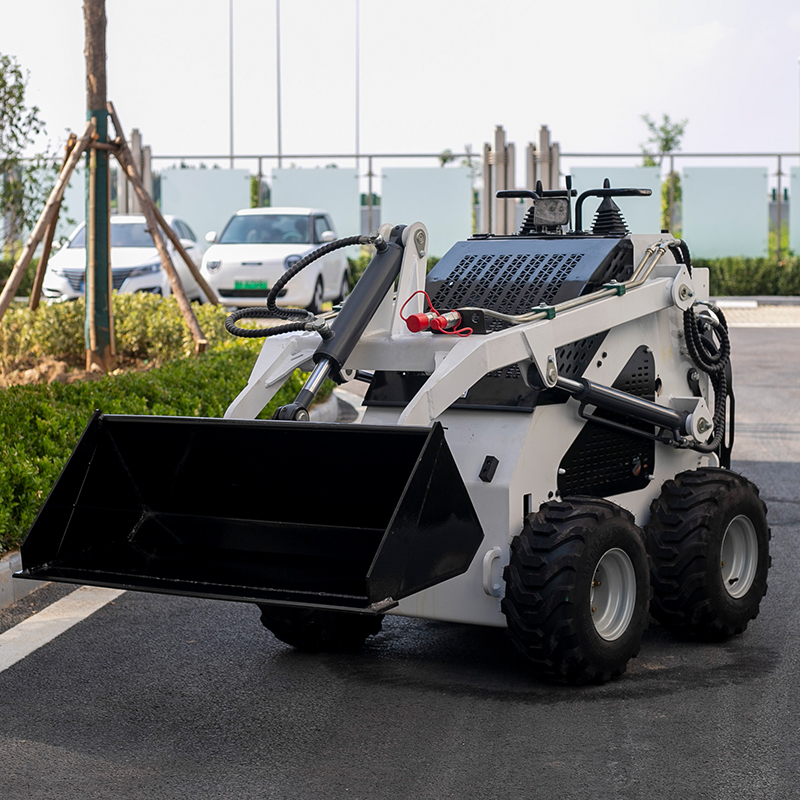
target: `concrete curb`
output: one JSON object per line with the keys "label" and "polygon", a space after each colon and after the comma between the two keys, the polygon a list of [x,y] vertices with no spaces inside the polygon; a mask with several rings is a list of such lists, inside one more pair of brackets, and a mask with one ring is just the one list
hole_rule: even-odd
{"label": "concrete curb", "polygon": [[800,305],[800,296],[719,296],[711,298],[713,301],[722,304],[729,302],[755,302],[760,306],[768,305],[769,306],[773,305],[777,306],[784,305]]}
{"label": "concrete curb", "polygon": [[4,555],[0,560],[0,610],[20,600],[42,585],[46,582],[30,580],[21,580],[12,578],[12,574],[22,569],[21,557],[19,552],[12,552]]}

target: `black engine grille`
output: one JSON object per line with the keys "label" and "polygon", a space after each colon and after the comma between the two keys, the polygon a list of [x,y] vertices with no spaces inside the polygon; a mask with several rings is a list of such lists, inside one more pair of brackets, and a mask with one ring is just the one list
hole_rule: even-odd
{"label": "black engine grille", "polygon": [[[655,441],[628,432],[610,428],[599,423],[587,421],[561,461],[558,488],[563,497],[574,495],[591,495],[604,497],[644,488],[649,482],[648,475],[654,468]],[[614,383],[614,388],[651,401],[655,398],[655,366],[652,354],[646,347],[640,346],[634,353]],[[592,416],[605,419],[653,434],[654,427],[612,412],[597,410]]]}
{"label": "black engine grille", "polygon": [[470,255],[464,257],[444,279],[432,300],[435,308],[473,306],[514,314],[525,313],[539,303],[551,304],[574,267],[582,260],[583,254],[556,254],[549,256],[538,254],[499,255],[493,256],[487,254],[482,256]]}
{"label": "black engine grille", "polygon": [[[553,305],[596,288],[596,276],[608,281],[609,267],[616,260],[614,256],[621,248],[620,240],[615,238],[564,238],[540,239],[529,237],[460,241],[437,264],[428,277],[427,291],[437,311],[463,307],[478,307],[512,315],[524,314],[540,304]],[[488,320],[489,330],[500,330],[508,325],[497,320]]]}

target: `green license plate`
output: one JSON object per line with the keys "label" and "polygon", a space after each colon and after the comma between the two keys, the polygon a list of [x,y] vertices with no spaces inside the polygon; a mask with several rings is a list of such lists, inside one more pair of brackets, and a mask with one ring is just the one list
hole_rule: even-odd
{"label": "green license plate", "polygon": [[234,288],[237,290],[268,290],[268,284],[266,281],[244,280],[236,280]]}

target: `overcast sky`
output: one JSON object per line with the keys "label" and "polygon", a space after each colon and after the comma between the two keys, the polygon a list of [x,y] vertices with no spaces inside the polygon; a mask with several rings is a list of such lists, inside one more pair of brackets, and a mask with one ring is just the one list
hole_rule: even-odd
{"label": "overcast sky", "polygon": [[[540,125],[547,124],[564,151],[636,151],[647,136],[641,114],[689,119],[683,151],[797,152],[800,145],[800,3],[796,0],[658,0],[491,0],[360,0],[360,152],[459,152],[468,142],[478,151],[500,123],[519,147],[535,139]],[[108,91],[126,128],[138,127],[155,154],[227,154],[229,150],[229,0],[107,0]],[[281,0],[282,145],[284,153],[354,153],[356,138],[356,0]],[[30,74],[28,100],[39,106],[53,143],[82,128],[85,116],[84,37],[82,0],[0,0],[0,53],[14,55]],[[233,0],[235,153],[277,152],[276,0]]]}

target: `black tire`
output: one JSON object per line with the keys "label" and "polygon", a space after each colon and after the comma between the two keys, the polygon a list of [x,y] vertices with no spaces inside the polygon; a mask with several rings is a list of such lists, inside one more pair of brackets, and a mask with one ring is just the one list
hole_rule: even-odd
{"label": "black tire", "polygon": [[321,276],[316,281],[311,303],[307,306],[307,310],[314,314],[321,314],[324,295],[324,290]]}
{"label": "black tire", "polygon": [[[506,593],[501,605],[507,620],[509,637],[532,670],[545,679],[570,684],[602,683],[623,674],[629,660],[638,654],[642,635],[647,625],[650,595],[649,566],[643,536],[631,513],[602,498],[576,497],[543,504],[538,512],[527,517],[521,533],[512,540],[509,565],[505,569]],[[616,604],[596,594],[595,577],[602,559],[601,574],[614,564],[627,565],[616,581],[609,580],[605,592],[616,583],[622,590]],[[613,607],[627,610],[627,614],[612,614]]]}
{"label": "black tire", "polygon": [[660,495],[651,505],[650,521],[646,527],[647,544],[652,564],[651,580],[654,590],[651,610],[653,617],[668,629],[678,634],[706,640],[721,640],[743,632],[759,612],[760,603],[767,590],[767,576],[771,561],[769,554],[770,531],[766,517],[767,511],[756,486],[742,476],[725,469],[706,468],[681,473],[664,484]]}
{"label": "black tire", "polygon": [[356,650],[362,647],[367,638],[380,632],[382,625],[382,616],[376,616],[316,609],[261,605],[261,623],[280,640],[298,649],[311,652],[339,652]]}

